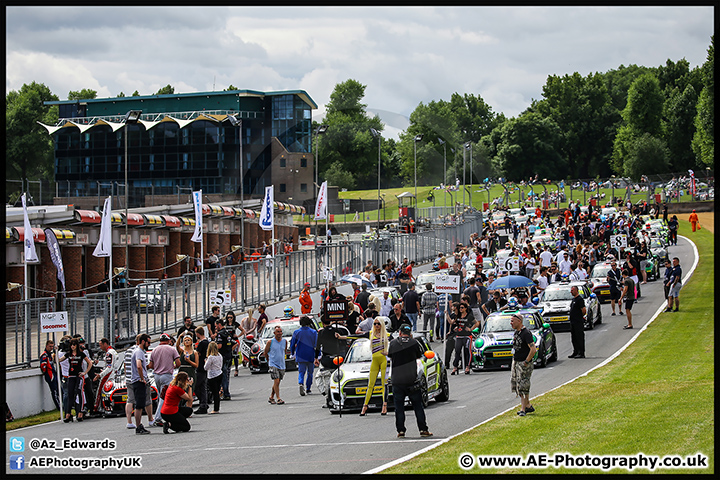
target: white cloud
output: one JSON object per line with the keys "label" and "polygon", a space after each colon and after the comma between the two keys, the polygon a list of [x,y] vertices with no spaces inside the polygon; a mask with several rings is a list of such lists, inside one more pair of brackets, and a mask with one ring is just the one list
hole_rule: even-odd
{"label": "white cloud", "polygon": [[180,93],[223,89],[232,84],[239,88],[271,91],[305,89],[320,107],[312,116],[320,119],[335,85],[352,78],[367,86],[364,102],[374,111],[395,112],[380,115],[389,124],[385,132],[402,124],[398,119],[409,115],[419,103],[449,99],[453,92],[479,95],[496,111],[513,117],[527,108],[532,98],[539,99],[547,75],[601,72],[631,64],[654,66],[686,58],[694,68],[704,62],[713,30],[714,7],[253,7],[40,7],[7,7],[6,12],[6,91],[19,89],[25,83],[42,82],[63,100],[69,91],[92,87],[101,97],[136,91],[147,95],[170,83]]}

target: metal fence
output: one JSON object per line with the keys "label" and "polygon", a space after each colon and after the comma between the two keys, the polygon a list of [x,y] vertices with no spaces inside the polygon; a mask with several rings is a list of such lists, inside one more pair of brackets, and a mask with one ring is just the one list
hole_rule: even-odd
{"label": "metal fence", "polygon": [[[422,263],[436,259],[438,252],[451,252],[458,243],[467,243],[471,233],[481,231],[482,217],[479,213],[465,214],[464,222],[455,225],[424,229],[412,234],[398,233],[390,235],[383,233],[380,238],[318,245],[313,249],[305,249],[286,254],[279,254],[273,259],[261,259],[204,271],[200,273],[187,273],[180,277],[155,281],[109,292],[64,299],[64,310],[68,311],[69,335],[80,334],[91,348],[95,348],[102,337],[110,339],[117,348],[133,343],[137,333],[147,333],[153,335],[175,331],[182,325],[185,316],[190,316],[194,322],[202,322],[209,315],[212,298],[230,292],[230,301],[223,304],[223,310],[240,312],[263,303],[269,304],[296,296],[306,282],[310,283],[312,288],[321,288],[325,283],[324,271],[330,270],[335,281],[341,278],[343,270],[357,272],[370,260],[378,266],[391,259],[400,263],[404,257]],[[39,313],[54,310],[55,298],[39,298],[29,300],[31,306],[30,321],[25,323],[25,301],[7,303],[6,311],[6,368],[29,366],[38,360],[49,334],[40,334]]]}

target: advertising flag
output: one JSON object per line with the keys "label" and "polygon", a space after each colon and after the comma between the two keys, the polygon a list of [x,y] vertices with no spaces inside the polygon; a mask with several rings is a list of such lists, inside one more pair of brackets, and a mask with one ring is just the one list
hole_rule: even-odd
{"label": "advertising flag", "polygon": [[327,180],[321,185],[316,204],[315,211],[314,220],[327,219]]}
{"label": "advertising flag", "polygon": [[34,236],[29,220],[27,211],[26,198],[27,193],[22,194],[22,201],[24,221],[24,253],[25,263],[38,263],[39,261],[35,247]]}
{"label": "advertising flag", "polygon": [[45,232],[47,246],[50,253],[51,259],[57,270],[57,279],[61,282],[63,290],[63,295],[64,297],[66,288],[65,283],[64,268],[59,245],[56,237],[51,228],[47,228],[43,231]]}
{"label": "advertising flag", "polygon": [[259,221],[261,229],[268,231],[273,230],[274,224],[274,188],[271,184],[271,186],[265,188],[265,197],[262,206],[260,219]]}
{"label": "advertising flag", "polygon": [[93,256],[98,257],[110,257],[112,254],[112,242],[111,219],[111,197],[107,197],[104,203],[99,240],[97,246],[93,252]]}
{"label": "advertising flag", "polygon": [[202,195],[202,190],[192,192],[193,197],[193,201],[195,216],[195,229],[190,241],[197,242],[202,242],[203,227],[202,218],[202,207],[201,203]]}

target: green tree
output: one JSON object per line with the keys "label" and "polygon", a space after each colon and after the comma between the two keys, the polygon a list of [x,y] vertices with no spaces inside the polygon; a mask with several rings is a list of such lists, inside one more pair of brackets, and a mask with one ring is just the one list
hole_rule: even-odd
{"label": "green tree", "polygon": [[239,90],[238,88],[231,84],[223,91],[230,91]]}
{"label": "green tree", "polygon": [[608,163],[612,150],[612,134],[617,128],[617,124],[621,118],[611,102],[611,98],[607,91],[607,87],[601,74],[593,74],[583,77],[576,72],[563,77],[549,76],[543,90],[543,100],[534,103],[530,110],[552,119],[560,128],[563,133],[562,155],[567,159],[568,171],[557,171],[555,178],[589,178],[597,175],[609,176],[610,172]]}
{"label": "green tree", "polygon": [[79,91],[70,91],[68,94],[68,100],[74,100],[93,99],[97,98],[97,91],[90,89],[85,88]]}
{"label": "green tree", "polygon": [[626,170],[624,164],[632,153],[633,143],[645,133],[657,138],[662,138],[663,134],[662,127],[662,116],[664,100],[657,78],[651,73],[647,73],[638,77],[632,84],[628,92],[626,107],[622,112],[623,124],[619,129],[613,146],[612,163],[613,170],[617,173],[623,174]]}
{"label": "green tree", "polygon": [[664,123],[665,139],[669,152],[669,169],[674,172],[685,171],[696,167],[696,158],[692,150],[692,140],[695,133],[695,119],[697,111],[697,96],[692,85],[688,83],[685,89],[682,93],[678,88],[672,90],[664,104]]}
{"label": "green tree", "polygon": [[156,95],[170,94],[174,94],[174,87],[173,87],[169,84],[164,87],[160,88],[155,94]]}
{"label": "green tree", "polygon": [[346,188],[344,189],[353,190],[356,186],[356,182],[354,176],[346,170],[341,162],[334,162],[326,170],[323,178],[327,180],[329,185],[337,186],[341,189]]}
{"label": "green tree", "polygon": [[692,142],[692,148],[698,160],[698,164],[702,164],[706,166],[714,167],[714,36],[713,34],[708,51],[707,58],[701,69],[701,74],[703,85],[697,104],[697,112],[694,122],[696,130]]}
{"label": "green tree", "polygon": [[131,96],[135,97],[136,96],[140,96],[139,92],[137,91],[139,90],[135,90]]}
{"label": "green tree", "polygon": [[[332,175],[336,178],[340,168],[351,176],[357,188],[364,189],[377,187],[377,164],[378,160],[377,141],[370,131],[371,127],[381,133],[384,127],[378,115],[371,118],[366,115],[366,105],[361,102],[364,97],[366,87],[355,80],[350,79],[342,83],[337,84],[326,107],[326,114],[324,122],[329,128],[320,138],[319,173],[320,182]],[[381,167],[383,162],[382,157],[385,150],[381,147]]]}
{"label": "green tree", "polygon": [[639,181],[642,175],[662,173],[668,171],[668,165],[669,151],[664,141],[646,132],[641,135],[634,138],[628,145],[628,154],[623,166],[624,168],[623,174],[628,177],[634,180]]}
{"label": "green tree", "polygon": [[499,142],[496,146],[497,154],[493,159],[496,169],[500,172],[510,181],[518,181],[525,180],[536,175],[540,178],[557,178],[557,172],[567,169],[567,162],[561,154],[562,136],[560,128],[552,119],[543,117],[535,112],[526,112],[517,118],[508,120],[499,128],[500,137]]}
{"label": "green tree", "polygon": [[125,93],[121,91],[117,96],[117,98],[123,98],[127,95],[123,94]]}
{"label": "green tree", "polygon": [[[52,93],[48,87],[43,84],[33,82],[29,84],[24,84],[19,91],[11,90],[6,96],[6,178],[19,180],[24,179],[36,180],[40,179],[53,180],[53,151],[52,140],[47,131],[38,121],[49,125],[55,124],[58,120],[58,107],[43,105],[48,101],[59,101],[58,97]],[[8,193],[18,190],[12,184],[8,184]]]}

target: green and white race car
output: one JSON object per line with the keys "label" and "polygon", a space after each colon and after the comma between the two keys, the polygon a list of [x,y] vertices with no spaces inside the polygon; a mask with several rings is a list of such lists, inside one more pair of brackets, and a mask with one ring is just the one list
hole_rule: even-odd
{"label": "green and white race car", "polygon": [[[360,338],[354,341],[347,353],[344,362],[331,376],[329,405],[331,413],[336,413],[340,411],[358,411],[362,408],[368,387],[368,380],[372,356],[370,341],[368,338]],[[432,355],[432,359],[422,356],[417,362],[418,377],[421,387],[424,407],[432,398],[441,403],[449,399],[449,391],[448,374],[443,363],[438,355]],[[381,377],[379,374],[373,387],[373,392],[368,408],[381,408],[383,403],[381,383]],[[386,373],[386,390],[388,407],[393,407],[391,368],[391,362],[389,358]],[[428,342],[422,335],[412,334],[425,352],[432,351]]]}

